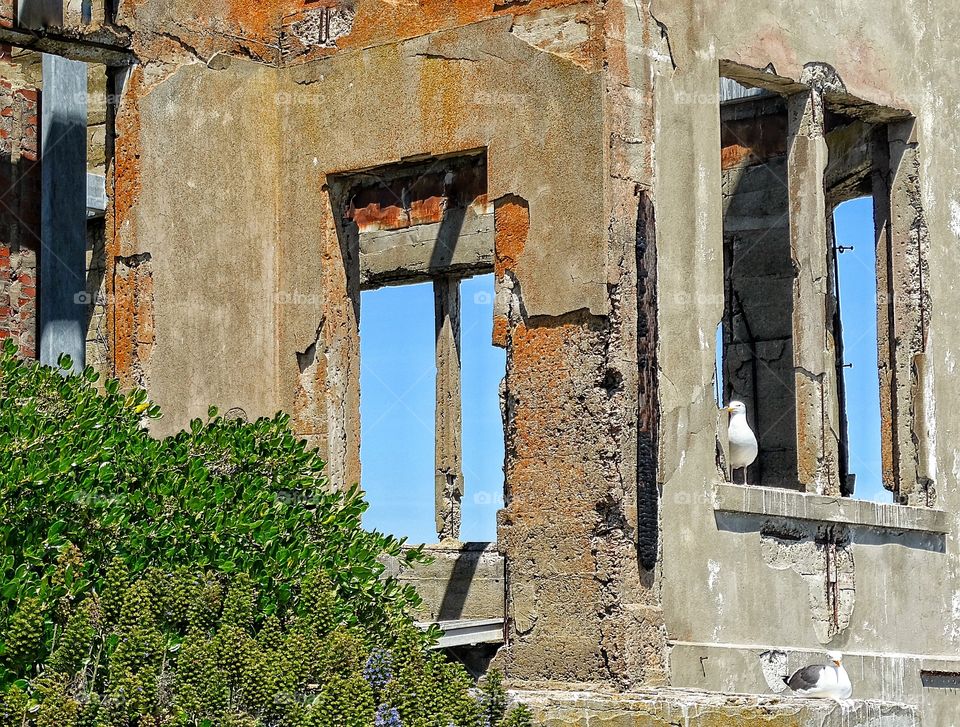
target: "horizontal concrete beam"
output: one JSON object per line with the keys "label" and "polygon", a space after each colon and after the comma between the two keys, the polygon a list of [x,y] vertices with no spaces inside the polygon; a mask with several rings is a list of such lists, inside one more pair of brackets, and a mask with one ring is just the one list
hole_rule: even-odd
{"label": "horizontal concrete beam", "polygon": [[361,232],[359,236],[361,287],[368,288],[399,281],[406,283],[426,280],[435,275],[445,273],[468,275],[493,271],[494,225],[492,213],[476,214],[473,209],[465,210],[462,225],[446,226],[443,222],[420,225],[398,230]]}
{"label": "horizontal concrete beam", "polygon": [[721,484],[715,489],[714,504],[716,511],[836,523],[900,531],[916,531],[938,533],[950,533],[949,515],[944,511],[903,505],[871,502],[840,497],[824,496],[792,490],[728,484]]}
{"label": "horizontal concrete beam", "polygon": [[431,623],[445,621],[502,619],[504,615],[505,593],[504,559],[492,543],[462,543],[447,540],[440,544],[425,546],[425,554],[433,560],[410,568],[402,567],[400,560],[391,558],[385,560],[386,574],[415,587],[423,600],[415,615],[421,621]]}
{"label": "horizontal concrete beam", "polygon": [[581,691],[510,690],[509,695],[511,702],[521,703],[531,710],[534,724],[565,725],[603,725],[607,727],[636,727],[640,725],[682,724],[688,727],[713,725],[762,724],[771,727],[842,727],[848,725],[882,724],[886,727],[921,727],[922,716],[918,708],[907,705],[868,700],[846,700],[841,704],[831,700],[719,694],[704,691],[662,688],[654,690],[615,694]]}

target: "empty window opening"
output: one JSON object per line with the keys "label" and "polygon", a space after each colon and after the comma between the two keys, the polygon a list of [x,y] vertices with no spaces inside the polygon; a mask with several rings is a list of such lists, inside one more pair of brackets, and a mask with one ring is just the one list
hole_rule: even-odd
{"label": "empty window opening", "polygon": [[722,321],[716,328],[715,345],[714,380],[714,394],[716,403],[719,409],[727,404],[724,398],[725,393],[723,369],[724,335]]}
{"label": "empty window opening", "polygon": [[833,214],[837,255],[838,281],[838,301],[842,324],[842,362],[846,423],[846,467],[850,493],[861,499],[890,501],[890,494],[883,487],[881,448],[881,431],[877,327],[877,280],[873,197],[862,197],[839,204]]}
{"label": "empty window opening", "polygon": [[367,523],[417,542],[495,540],[497,510],[502,506],[504,442],[499,390],[505,367],[505,352],[493,347],[493,208],[486,196],[486,157],[482,151],[378,168],[329,180],[343,245],[352,252],[357,285],[361,291],[361,443],[362,479],[371,504]]}
{"label": "empty window opening", "polygon": [[414,543],[430,543],[436,540],[433,509],[434,495],[435,400],[434,299],[432,284],[427,283],[369,290],[361,293],[361,482],[370,506],[364,518],[365,526],[407,538]]}
{"label": "empty window opening", "polygon": [[492,345],[494,278],[491,273],[461,281],[462,391],[463,467],[465,486],[460,540],[481,542],[496,541],[496,513],[503,505],[504,479],[504,434],[500,398],[500,389],[506,366],[506,350]]}
{"label": "empty window opening", "polygon": [[746,405],[748,420],[761,445],[757,460],[749,469],[749,483],[773,487],[797,487],[795,405],[792,336],[792,299],[793,269],[791,260],[787,171],[787,112],[785,100],[777,94],[750,89],[722,78],[721,91],[721,162],[723,199],[724,309],[717,362],[720,402],[741,401]]}
{"label": "empty window opening", "polygon": [[890,490],[899,504],[936,505],[935,474],[927,430],[930,390],[927,356],[929,236],[921,203],[919,150],[912,118],[903,112],[866,103],[849,95],[832,67],[808,63],[803,86],[731,65],[725,66],[767,90],[750,89],[724,78],[720,85],[721,152],[725,305],[718,347],[718,401],[742,400],[761,449],[750,473],[750,483],[826,494],[882,499],[882,489]]}

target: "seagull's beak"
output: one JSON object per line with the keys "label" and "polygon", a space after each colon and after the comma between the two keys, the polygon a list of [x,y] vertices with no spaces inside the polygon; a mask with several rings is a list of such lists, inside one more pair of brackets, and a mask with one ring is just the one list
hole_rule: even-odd
{"label": "seagull's beak", "polygon": [[723,407],[722,411],[729,412],[727,413],[731,413],[735,410],[732,407],[728,406],[724,407]]}

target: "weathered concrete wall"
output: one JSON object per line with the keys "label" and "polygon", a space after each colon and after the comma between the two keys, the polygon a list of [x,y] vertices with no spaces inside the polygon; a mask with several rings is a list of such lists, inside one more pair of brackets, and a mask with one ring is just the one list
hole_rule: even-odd
{"label": "weathered concrete wall", "polygon": [[[926,725],[949,719],[954,697],[918,672],[960,672],[960,582],[955,531],[960,500],[949,480],[960,473],[952,448],[960,422],[950,410],[957,345],[950,256],[960,234],[956,131],[946,122],[960,95],[949,79],[958,53],[953,13],[883,0],[875,8],[810,8],[780,1],[607,3],[543,0],[522,3],[357,1],[353,6],[142,0],[123,4],[118,31],[139,58],[118,109],[105,270],[113,369],[126,384],[144,384],[169,414],[161,430],[177,428],[212,403],[253,416],[289,409],[297,430],[324,450],[334,483],[359,481],[359,291],[364,282],[359,249],[351,243],[331,189],[335,179],[372,168],[485,150],[497,286],[494,340],[509,352],[504,397],[507,447],[505,507],[500,516],[497,548],[503,554],[508,642],[496,660],[515,684],[632,688],[662,684],[750,692],[772,691],[771,670],[794,666],[827,644],[849,651],[859,696],[927,703]],[[812,498],[785,502],[762,494],[760,512],[717,507],[719,418],[713,398],[714,336],[723,311],[723,165],[717,91],[719,70],[726,62],[775,71],[783,92],[797,94],[808,63],[833,65],[851,96],[917,115],[919,199],[910,199],[929,232],[929,259],[920,340],[896,365],[899,375],[922,370],[910,398],[928,447],[902,447],[918,482],[934,481],[909,502],[927,498],[951,514],[948,534],[912,510],[859,511],[829,526],[804,514]],[[823,707],[709,704],[689,695],[704,720],[829,721]],[[625,708],[594,700],[575,709],[554,704],[553,723],[645,724],[668,718],[660,707]],[[802,203],[808,230],[822,228],[816,177],[804,179],[784,160],[788,186],[814,195]],[[857,719],[915,720],[909,709],[854,706]],[[903,247],[913,223],[902,217],[892,234]],[[781,227],[796,259],[803,235]],[[822,163],[824,143],[812,137]]]}
{"label": "weathered concrete wall", "polygon": [[[602,76],[592,68],[531,44],[531,33],[502,18],[362,51],[349,52],[283,72],[284,137],[299,140],[285,149],[284,170],[300,181],[282,204],[297,215],[280,212],[282,289],[318,296],[327,312],[316,317],[292,308],[281,311],[281,351],[326,350],[327,386],[334,400],[356,408],[356,309],[349,302],[355,263],[337,242],[337,221],[321,197],[326,174],[354,171],[427,154],[436,156],[484,148],[488,156],[487,197],[493,202],[500,341],[512,362],[507,373],[507,506],[500,523],[498,546],[507,559],[510,644],[501,659],[512,678],[579,682],[631,678],[649,641],[635,636],[646,613],[635,607],[649,590],[631,565],[635,548],[630,527],[621,521],[630,510],[610,487],[616,441],[611,404],[617,376],[609,374],[606,278]],[[329,449],[335,472],[356,472],[355,408],[337,407],[337,446]],[[290,391],[299,371],[292,359],[281,360],[280,391]],[[322,267],[325,258],[347,272],[343,275]],[[559,504],[552,513],[537,505],[548,499]],[[576,28],[577,14],[557,18]],[[377,69],[377,84],[369,82],[371,68]],[[349,118],[348,136],[338,131]]]}
{"label": "weathered concrete wall", "polygon": [[433,561],[404,570],[396,559],[388,559],[386,573],[396,577],[402,582],[415,585],[424,602],[414,615],[422,621],[441,621],[463,619],[496,619],[504,617],[505,585],[504,560],[494,543],[471,543],[463,544],[446,541],[436,545],[428,546],[423,550]]}
{"label": "weathered concrete wall", "polygon": [[[486,149],[488,198],[493,202],[498,280],[498,337],[514,361],[507,380],[509,505],[502,518],[499,546],[513,566],[507,577],[511,643],[502,660],[514,679],[631,683],[662,672],[661,624],[650,571],[640,573],[635,565],[638,414],[630,408],[642,380],[649,406],[642,415],[648,558],[656,560],[654,367],[637,363],[637,346],[655,347],[655,263],[648,146],[637,121],[622,121],[615,142],[622,169],[608,178],[605,168],[605,82],[598,59],[587,51],[602,30],[588,5],[538,12],[521,23],[503,17],[373,48],[335,53],[331,58],[276,72],[246,61],[223,59],[174,67],[152,64],[133,72],[119,113],[112,264],[116,369],[128,382],[145,382],[171,416],[163,428],[180,426],[211,402],[256,416],[274,407],[296,410],[298,428],[326,451],[332,481],[346,484],[359,479],[358,255],[345,242],[327,187],[328,177],[404,160]],[[621,47],[623,74],[614,102],[623,109],[648,83]],[[624,46],[626,15],[621,8],[604,32]],[[617,220],[616,269],[608,271],[608,223]],[[553,513],[538,505],[548,499],[562,505]],[[647,281],[642,296],[636,293],[640,275]],[[189,361],[211,362],[200,373]]]}
{"label": "weathered concrete wall", "polygon": [[147,68],[135,70],[120,106],[112,225],[116,231],[108,255],[108,292],[114,300],[112,326],[115,371],[123,381],[148,386],[158,404],[169,413],[157,430],[172,431],[216,403],[224,412],[237,407],[249,418],[272,414],[280,408],[275,389],[276,199],[279,173],[276,106],[262,103],[274,95],[275,73],[269,69],[249,63],[241,70],[212,71],[199,64],[186,65],[170,75]]}
{"label": "weathered concrete wall", "polygon": [[[682,289],[695,279],[698,291],[686,306],[660,306],[663,430],[663,600],[671,652],[671,683],[680,686],[703,685],[734,691],[766,691],[759,655],[780,644],[814,652],[828,643],[861,659],[877,658],[858,678],[855,696],[901,698],[916,704],[948,691],[920,688],[919,666],[955,656],[960,648],[960,612],[955,608],[960,587],[956,537],[958,497],[949,483],[956,475],[956,457],[949,443],[960,421],[945,408],[952,397],[956,340],[950,258],[960,232],[952,192],[957,183],[956,130],[946,122],[943,109],[955,108],[960,96],[948,69],[958,52],[954,34],[947,31],[956,21],[933,9],[891,2],[871,5],[871,9],[813,8],[784,2],[670,3],[655,1],[652,10],[668,31],[673,58],[657,78],[657,209],[661,288]],[[715,139],[719,138],[717,71],[723,59],[761,70],[771,64],[777,75],[800,81],[806,62],[828,63],[835,68],[850,94],[879,105],[910,110],[918,119],[922,199],[929,227],[932,313],[928,341],[937,374],[923,398],[930,411],[937,477],[943,484],[936,504],[949,512],[952,532],[944,537],[850,525],[850,540],[810,548],[808,557],[770,560],[764,543],[792,521],[778,517],[717,516],[712,493],[720,478],[713,466],[719,422],[711,394],[713,334],[722,312],[720,173]],[[826,601],[831,581],[823,560],[823,548],[835,548],[844,561],[839,576],[853,592],[841,593],[841,611],[848,610],[849,623],[832,635],[817,625],[834,608]],[[811,578],[822,579],[824,594],[808,586]]]}

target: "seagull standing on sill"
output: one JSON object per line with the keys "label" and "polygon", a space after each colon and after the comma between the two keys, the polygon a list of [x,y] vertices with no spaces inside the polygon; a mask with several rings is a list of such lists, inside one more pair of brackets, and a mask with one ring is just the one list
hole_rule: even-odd
{"label": "seagull standing on sill", "polygon": [[723,409],[730,414],[728,430],[729,456],[732,478],[734,470],[743,469],[744,485],[747,485],[747,467],[756,460],[758,453],[758,443],[755,435],[747,421],[745,405],[739,401],[732,401]]}
{"label": "seagull standing on sill", "polygon": [[786,684],[794,693],[800,696],[818,698],[828,698],[837,701],[848,699],[852,693],[852,685],[847,673],[842,665],[842,653],[832,651],[826,653],[830,663],[806,666],[797,671],[790,678],[783,678]]}

